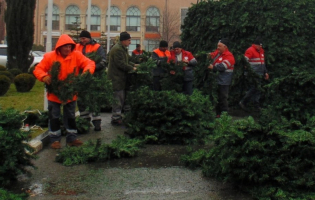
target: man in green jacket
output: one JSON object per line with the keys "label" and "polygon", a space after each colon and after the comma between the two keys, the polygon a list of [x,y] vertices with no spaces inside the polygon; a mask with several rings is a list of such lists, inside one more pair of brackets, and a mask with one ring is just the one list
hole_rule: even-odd
{"label": "man in green jacket", "polygon": [[122,123],[122,119],[121,112],[124,105],[126,91],[125,93],[126,85],[127,73],[132,70],[136,70],[137,65],[129,61],[131,57],[128,53],[127,47],[131,44],[131,39],[130,34],[126,32],[122,32],[120,35],[120,41],[113,46],[109,53],[108,78],[112,81],[113,91],[113,97],[114,101],[112,107],[112,114],[111,123],[114,125],[119,125]]}

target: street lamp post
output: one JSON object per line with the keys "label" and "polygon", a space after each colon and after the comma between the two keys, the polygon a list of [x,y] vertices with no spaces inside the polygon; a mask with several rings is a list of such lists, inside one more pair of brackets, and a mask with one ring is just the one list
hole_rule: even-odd
{"label": "street lamp post", "polygon": [[107,30],[108,28],[107,33],[107,53],[109,52],[110,44],[110,18],[111,4],[111,0],[108,0],[108,10],[107,14],[108,16],[107,20],[108,18],[107,25]]}
{"label": "street lamp post", "polygon": [[86,22],[87,27],[87,31],[89,31],[90,33],[91,27],[91,0],[88,0],[88,4],[87,17],[87,24]]}
{"label": "street lamp post", "polygon": [[[53,0],[48,0],[48,5],[47,22],[47,28],[46,45],[46,52],[47,52],[51,51],[52,47],[52,42],[51,44],[52,36],[52,16]],[[42,110],[48,110],[48,102],[46,94],[46,88],[44,91],[44,109]]]}

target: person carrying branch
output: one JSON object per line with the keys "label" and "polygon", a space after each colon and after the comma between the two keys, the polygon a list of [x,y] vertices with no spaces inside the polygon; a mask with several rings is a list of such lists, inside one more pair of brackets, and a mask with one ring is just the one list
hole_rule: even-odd
{"label": "person carrying branch", "polygon": [[[169,60],[169,62],[173,61],[176,65],[180,63],[180,62],[184,63],[184,68],[183,66],[184,73],[184,75],[183,80],[184,78],[183,85],[183,93],[188,95],[192,95],[193,91],[193,86],[194,74],[193,67],[197,65],[197,61],[191,53],[182,49],[180,42],[176,41],[173,44],[173,50],[169,53],[171,54]],[[175,71],[171,71],[172,74],[175,74]]]}
{"label": "person carrying branch", "polygon": [[217,118],[219,118],[223,111],[224,112],[228,112],[229,108],[228,107],[228,100],[229,88],[232,81],[233,72],[234,68],[235,60],[233,55],[229,50],[228,48],[229,44],[229,40],[225,38],[223,38],[218,42],[217,46],[217,50],[209,54],[213,60],[213,63],[208,66],[208,68],[214,71],[219,73],[217,81],[218,85],[218,105],[216,106],[216,110]]}
{"label": "person carrying branch", "polygon": [[[83,72],[94,73],[95,69],[95,63],[91,60],[87,58],[81,53],[79,51],[75,51],[75,43],[66,33],[60,36],[57,42],[55,50],[45,54],[42,60],[36,67],[33,73],[38,80],[43,82],[47,85],[53,85],[51,75],[50,73],[53,65],[58,62],[60,65],[58,77],[58,81],[62,81],[66,79],[69,75],[73,74],[78,75],[80,70],[83,70]],[[65,102],[61,101],[56,94],[47,92],[47,97],[48,101],[49,123],[49,134],[51,143],[51,148],[56,149],[60,149],[61,147],[60,140],[61,142],[61,130],[60,126],[61,106],[63,106],[63,114],[66,131],[66,142],[68,146],[79,146],[84,143],[77,138],[77,129],[75,119],[75,114],[76,102],[77,96],[75,95],[69,100]],[[55,88],[57,91],[64,92],[62,87],[58,88]]]}
{"label": "person carrying branch", "polygon": [[[94,59],[90,58],[95,62],[96,66],[94,75],[95,75],[100,78],[102,78],[98,76],[100,76],[104,70],[106,66],[106,55],[104,50],[102,46],[92,39],[90,32],[84,30],[80,33],[79,40],[80,38],[80,43],[76,45],[76,50],[80,51],[83,55],[88,56],[95,53],[94,57],[98,57],[93,60]],[[80,117],[89,121],[91,120],[90,113],[87,109],[86,111],[86,105],[84,105],[81,101],[77,101],[79,112],[80,110]],[[94,126],[94,130],[97,131],[101,131],[101,119],[100,112],[96,113],[92,113],[92,122]]]}

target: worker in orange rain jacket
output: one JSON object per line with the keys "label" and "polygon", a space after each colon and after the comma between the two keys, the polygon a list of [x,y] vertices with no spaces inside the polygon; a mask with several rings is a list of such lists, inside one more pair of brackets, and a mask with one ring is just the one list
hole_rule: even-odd
{"label": "worker in orange rain jacket", "polygon": [[[176,64],[178,64],[180,62],[186,63],[183,69],[184,70],[184,74],[183,81],[184,79],[183,86],[183,93],[188,95],[192,95],[193,91],[193,86],[194,74],[193,67],[197,65],[197,61],[194,57],[189,51],[184,51],[186,50],[182,49],[180,42],[176,41],[173,44],[173,50],[169,53],[171,53],[169,60],[169,62],[172,61]],[[172,74],[175,74],[175,71],[171,71]]]}
{"label": "worker in orange rain jacket", "polygon": [[163,40],[159,42],[159,48],[154,50],[153,51],[152,55],[152,59],[156,61],[156,63],[157,67],[152,71],[153,77],[153,90],[157,91],[161,91],[161,86],[160,81],[163,76],[165,73],[161,66],[163,63],[167,63],[170,56],[170,52],[168,49],[168,42]]}
{"label": "worker in orange rain jacket", "polygon": [[[95,69],[95,63],[89,59],[84,56],[81,52],[75,50],[75,42],[66,34],[62,34],[57,43],[54,51],[49,52],[45,54],[42,60],[36,67],[33,73],[37,79],[43,82],[48,85],[52,84],[51,83],[51,78],[49,72],[52,66],[56,61],[60,62],[60,71],[58,76],[59,80],[63,80],[76,69],[75,74],[77,75],[81,69],[85,72],[89,71],[90,73],[94,73]],[[61,108],[62,103],[55,94],[47,93],[48,104],[49,118],[49,132],[51,143],[52,141],[51,147],[55,149],[60,149],[61,147],[60,143],[61,137],[60,123],[59,119],[61,114]],[[77,132],[75,120],[75,112],[76,102],[77,96],[73,96],[73,98],[63,105],[63,111],[64,121],[67,133],[66,142],[68,146],[79,146],[83,144],[77,137]]]}
{"label": "worker in orange rain jacket", "polygon": [[216,108],[217,119],[221,114],[223,112],[228,112],[228,99],[229,87],[232,81],[233,72],[234,68],[235,60],[233,55],[229,50],[228,48],[229,44],[229,40],[225,38],[223,38],[218,42],[217,46],[217,50],[214,52],[210,53],[211,58],[213,59],[213,63],[208,66],[208,68],[213,70],[215,72],[219,72],[218,79],[217,78],[218,88],[218,104]]}
{"label": "worker in orange rain jacket", "polygon": [[[100,59],[101,57],[100,62],[96,63],[95,74],[101,74],[101,72],[105,69],[106,65],[106,55],[104,50],[101,45],[96,42],[96,41],[92,39],[90,32],[83,30],[80,34],[79,36],[80,42],[79,44],[76,44],[76,50],[80,51],[81,52],[85,55],[89,53],[96,52]],[[86,111],[86,105],[83,105],[83,103],[79,101],[77,101],[78,107],[80,113],[80,117],[89,121],[91,120],[90,113],[87,109]],[[97,131],[101,131],[101,118],[99,114],[93,113],[92,116],[92,122],[94,126],[94,130]]]}

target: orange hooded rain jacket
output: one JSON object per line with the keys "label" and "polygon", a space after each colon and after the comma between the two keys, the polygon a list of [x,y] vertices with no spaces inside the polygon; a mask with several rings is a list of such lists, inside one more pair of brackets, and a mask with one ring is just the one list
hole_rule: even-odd
{"label": "orange hooded rain jacket", "polygon": [[[43,81],[44,76],[49,76],[48,72],[49,72],[54,62],[59,61],[61,65],[60,73],[58,78],[63,81],[69,74],[73,73],[73,72],[76,67],[76,76],[81,68],[84,72],[88,71],[93,74],[95,70],[95,63],[91,60],[86,57],[80,52],[75,50],[75,42],[66,34],[62,34],[57,43],[54,51],[49,52],[45,54],[42,60],[36,67],[33,73],[38,80]],[[71,53],[65,58],[60,55],[59,48],[67,44],[72,44],[73,46]],[[47,93],[47,99],[53,102],[62,103],[57,96],[51,93]],[[77,100],[77,96],[74,96],[72,100],[73,101]]]}

